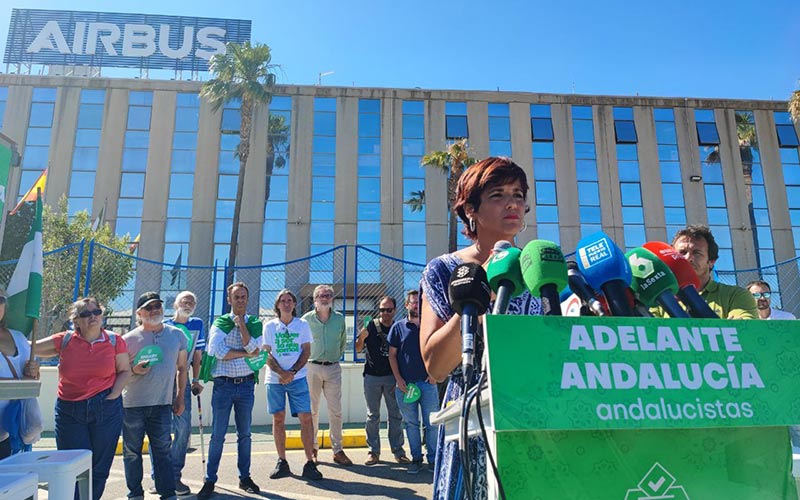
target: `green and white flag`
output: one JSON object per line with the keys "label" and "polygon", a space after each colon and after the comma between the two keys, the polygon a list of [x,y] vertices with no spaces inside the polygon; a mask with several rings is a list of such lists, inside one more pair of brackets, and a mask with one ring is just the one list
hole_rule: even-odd
{"label": "green and white flag", "polygon": [[29,236],[7,288],[8,302],[6,313],[8,328],[22,331],[26,336],[30,334],[34,319],[38,319],[40,314],[42,287],[43,253],[42,230],[42,201],[40,192],[36,201],[36,212]]}

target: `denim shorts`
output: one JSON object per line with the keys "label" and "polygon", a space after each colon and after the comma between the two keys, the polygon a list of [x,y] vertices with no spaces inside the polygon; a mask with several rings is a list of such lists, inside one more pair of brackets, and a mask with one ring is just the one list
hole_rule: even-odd
{"label": "denim shorts", "polygon": [[268,413],[273,414],[285,411],[286,399],[288,395],[291,411],[291,415],[294,417],[301,413],[310,413],[310,397],[306,377],[300,379],[296,379],[286,385],[273,383],[267,384]]}

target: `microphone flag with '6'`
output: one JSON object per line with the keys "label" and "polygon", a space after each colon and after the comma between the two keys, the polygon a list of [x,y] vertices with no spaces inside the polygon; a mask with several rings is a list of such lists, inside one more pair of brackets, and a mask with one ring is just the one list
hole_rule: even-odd
{"label": "microphone flag with '6'", "polygon": [[561,315],[560,299],[559,292],[567,286],[567,266],[561,249],[555,242],[544,240],[533,240],[527,244],[520,254],[520,265],[524,282],[531,294],[542,299],[542,314],[547,315]]}
{"label": "microphone flag with '6'", "polygon": [[632,271],[632,281],[630,286],[638,300],[648,307],[654,307],[660,304],[670,317],[689,318],[688,314],[682,309],[675,296],[678,291],[678,283],[675,277],[666,264],[659,259],[654,253],[646,249],[639,247],[628,251],[626,255]]}
{"label": "microphone flag with '6'", "polygon": [[643,247],[652,252],[671,269],[677,280],[679,288],[677,295],[686,307],[691,317],[698,318],[720,318],[699,293],[700,283],[696,273],[690,262],[670,245],[664,242],[653,241],[645,243]]}
{"label": "microphone flag with '6'", "polygon": [[465,263],[456,267],[451,274],[448,290],[450,303],[454,311],[461,315],[462,351],[462,369],[464,373],[465,383],[469,383],[472,371],[475,342],[475,336],[478,330],[478,317],[486,313],[489,306],[491,292],[486,273],[482,266],[474,263]]}
{"label": "microphone flag with '6'", "polygon": [[595,289],[601,290],[605,296],[613,316],[635,316],[626,292],[632,278],[630,266],[621,249],[604,232],[597,232],[593,234],[583,238],[578,243],[576,253],[578,266],[588,284]]}
{"label": "microphone flag with '6'", "polygon": [[490,288],[497,294],[493,309],[491,314],[506,314],[510,299],[523,293],[525,289],[520,266],[520,258],[521,250],[515,247],[508,241],[502,240],[495,243],[494,253],[489,261],[486,271]]}

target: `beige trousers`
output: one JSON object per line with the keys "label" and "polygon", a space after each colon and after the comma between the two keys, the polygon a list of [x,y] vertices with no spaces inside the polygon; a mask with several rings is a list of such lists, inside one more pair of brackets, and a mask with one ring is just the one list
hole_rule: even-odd
{"label": "beige trousers", "polygon": [[319,448],[318,434],[319,424],[319,411],[321,395],[324,395],[328,409],[330,436],[332,449],[335,454],[342,450],[342,382],[341,367],[339,363],[325,366],[308,362],[307,367],[307,379],[310,395],[314,437],[314,450]]}

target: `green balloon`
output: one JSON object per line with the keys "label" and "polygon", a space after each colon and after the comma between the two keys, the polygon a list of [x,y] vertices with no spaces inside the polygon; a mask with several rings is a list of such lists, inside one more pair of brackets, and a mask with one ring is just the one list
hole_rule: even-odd
{"label": "green balloon", "polygon": [[413,403],[417,401],[421,397],[421,392],[418,386],[412,382],[407,385],[407,391],[404,396],[404,403]]}
{"label": "green balloon", "polygon": [[247,364],[253,371],[257,371],[264,367],[267,361],[268,355],[267,351],[262,351],[259,355],[253,358],[244,358]]}

